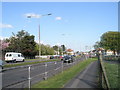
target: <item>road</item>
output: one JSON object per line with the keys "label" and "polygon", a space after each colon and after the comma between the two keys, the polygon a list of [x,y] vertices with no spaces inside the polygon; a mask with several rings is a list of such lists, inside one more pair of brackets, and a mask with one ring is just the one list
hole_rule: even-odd
{"label": "road", "polygon": [[[34,65],[31,66],[30,74],[31,80],[31,84],[33,84],[42,80],[44,80],[44,77],[49,77],[55,75],[57,73],[61,72],[62,69],[65,69],[73,65],[79,61],[84,60],[84,57],[83,57],[79,59],[76,59],[74,63],[63,63],[60,61],[50,62],[42,63]],[[28,87],[28,67],[20,67],[22,68],[18,68],[4,71],[2,74],[3,74],[3,82],[2,87],[5,88],[23,88]],[[47,73],[47,74],[45,73],[46,71]]]}
{"label": "road", "polygon": [[97,72],[98,68],[98,62],[96,61],[94,62],[93,62],[90,64],[89,65],[86,69],[83,69],[85,70],[81,72],[75,77],[71,80],[70,79],[70,83],[69,81],[64,87],[65,88],[92,88],[92,89],[94,88],[98,88],[98,70]]}

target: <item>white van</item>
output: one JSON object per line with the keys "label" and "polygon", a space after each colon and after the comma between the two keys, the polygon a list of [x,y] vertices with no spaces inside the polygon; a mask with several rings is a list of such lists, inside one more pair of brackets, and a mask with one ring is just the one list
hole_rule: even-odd
{"label": "white van", "polygon": [[5,61],[8,62],[13,61],[14,62],[19,61],[23,61],[24,63],[24,59],[25,59],[21,53],[11,52],[9,52],[5,54]]}

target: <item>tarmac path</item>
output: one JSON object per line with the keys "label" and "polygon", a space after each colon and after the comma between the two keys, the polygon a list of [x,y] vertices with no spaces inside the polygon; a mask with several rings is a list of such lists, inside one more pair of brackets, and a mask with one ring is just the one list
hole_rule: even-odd
{"label": "tarmac path", "polygon": [[64,87],[65,88],[98,88],[98,61],[94,61],[96,62],[93,62],[90,64],[81,72],[75,77],[67,83]]}

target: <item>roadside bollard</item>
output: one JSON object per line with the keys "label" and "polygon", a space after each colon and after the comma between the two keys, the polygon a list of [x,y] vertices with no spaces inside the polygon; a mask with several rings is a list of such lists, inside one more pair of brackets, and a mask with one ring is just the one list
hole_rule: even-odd
{"label": "roadside bollard", "polygon": [[75,64],[77,64],[77,59],[75,59]]}
{"label": "roadside bollard", "polygon": [[45,73],[44,80],[47,80],[47,63],[45,63]]}
{"label": "roadside bollard", "polygon": [[55,60],[55,69],[56,71],[56,66],[57,62]]}
{"label": "roadside bollard", "polygon": [[54,65],[55,63],[54,71],[55,69],[55,74],[53,75],[55,75],[57,71],[57,67],[56,66],[57,62],[55,60]]}
{"label": "roadside bollard", "polygon": [[28,69],[28,84],[29,90],[30,90],[31,86],[31,80],[30,76],[31,78],[30,74],[31,66],[29,66]]}

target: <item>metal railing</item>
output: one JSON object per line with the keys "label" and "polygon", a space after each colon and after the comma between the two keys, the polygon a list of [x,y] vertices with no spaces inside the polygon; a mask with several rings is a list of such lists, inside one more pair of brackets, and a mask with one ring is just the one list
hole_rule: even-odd
{"label": "metal railing", "polygon": [[103,55],[101,54],[98,55],[99,67],[99,82],[100,88],[106,89],[109,90],[110,88],[110,87],[106,73],[103,63]]}
{"label": "metal railing", "polygon": [[[67,68],[70,68],[72,66],[76,65],[77,63],[80,62],[81,60],[84,60],[86,58],[84,56],[80,58],[75,58],[75,61],[73,63],[63,63],[64,62],[58,61],[59,62],[55,61],[55,62],[46,62],[42,64],[37,64],[37,65],[28,65],[28,66],[22,66],[18,68],[18,67],[17,68],[13,68],[11,70],[8,70],[10,74],[11,73],[11,75],[15,73],[19,73],[25,76],[22,76],[22,79],[20,75],[16,75],[18,79],[19,78],[19,80],[16,80],[13,78],[14,79],[14,82],[8,83],[7,85],[6,82],[3,82],[3,84],[5,83],[6,85],[3,85],[3,88],[31,88],[31,85],[35,84],[36,83],[43,80],[47,80],[49,77],[56,75],[57,73],[63,72],[64,70],[66,70]],[[5,78],[7,78],[3,75],[3,81],[4,81]],[[10,72],[10,71],[14,70],[14,73]],[[40,72],[36,74],[36,72]],[[50,69],[50,68],[52,68]],[[3,72],[4,73],[4,72]],[[22,73],[23,73],[23,74]],[[5,77],[5,78],[4,77]]]}

